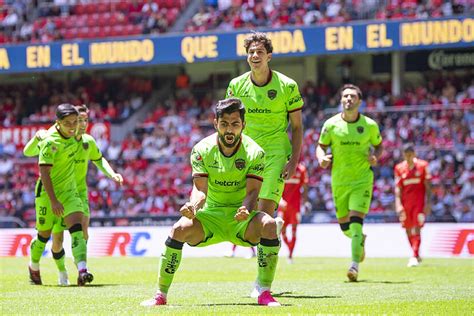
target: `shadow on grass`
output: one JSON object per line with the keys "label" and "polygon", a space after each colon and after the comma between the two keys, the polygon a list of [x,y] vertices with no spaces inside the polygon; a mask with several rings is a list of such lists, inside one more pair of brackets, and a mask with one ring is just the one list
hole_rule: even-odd
{"label": "shadow on grass", "polygon": [[392,281],[374,280],[359,280],[355,282],[346,281],[343,283],[368,283],[385,284],[409,284],[413,282],[411,281]]}
{"label": "shadow on grass", "polygon": [[[236,306],[249,306],[253,307],[262,306],[257,303],[218,303],[214,304],[210,303],[211,304],[197,304],[192,306],[196,306]],[[293,306],[292,304],[281,304],[282,307],[286,307]],[[263,306],[261,307],[266,307],[264,306]]]}
{"label": "shadow on grass", "polygon": [[298,299],[317,299],[336,298],[341,298],[341,296],[330,296],[318,295],[320,296],[314,295],[303,295],[293,294],[293,292],[281,292],[279,293],[273,293],[272,295],[275,297],[293,298]]}
{"label": "shadow on grass", "polygon": [[78,288],[85,287],[105,287],[122,286],[126,284],[90,284],[83,286],[79,286],[75,284],[72,284],[68,286],[54,285],[41,285],[44,287],[50,287],[65,288],[69,288],[74,287]]}

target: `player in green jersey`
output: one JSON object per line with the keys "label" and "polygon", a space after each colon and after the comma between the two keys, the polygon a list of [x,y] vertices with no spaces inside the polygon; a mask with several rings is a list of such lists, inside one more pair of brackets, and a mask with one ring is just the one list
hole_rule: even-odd
{"label": "player in green jersey", "polygon": [[[121,185],[123,181],[122,176],[114,171],[110,166],[107,160],[103,157],[101,152],[92,136],[86,133],[88,125],[88,109],[86,105],[76,106],[79,114],[78,119],[78,127],[75,138],[81,143],[75,157],[75,175],[77,190],[83,203],[84,214],[82,223],[84,238],[87,243],[88,237],[88,230],[90,219],[87,184],[86,179],[88,167],[88,162],[91,161],[108,177],[112,179]],[[63,236],[63,230],[66,228],[62,220],[53,227],[52,254],[59,271],[59,285],[68,285],[69,283],[64,261]],[[39,152],[38,143],[50,133],[55,131],[56,125],[53,125],[48,131],[44,130],[39,130],[33,138],[25,145],[24,152],[25,156],[37,156]]]}
{"label": "player in green jersey", "polygon": [[182,217],[175,223],[165,244],[165,249],[161,257],[159,275],[159,289],[154,299],[143,302],[142,305],[165,305],[167,301],[167,294],[176,271],[181,261],[183,243],[187,243],[191,246],[206,246],[226,241],[246,247],[257,246],[258,252],[258,280],[261,292],[258,298],[258,305],[275,306],[281,305],[271,296],[270,289],[277,266],[280,243],[277,237],[275,220],[265,212],[256,211],[258,194],[262,183],[265,165],[265,154],[262,148],[249,137],[243,134],[245,109],[241,101],[235,97],[217,102],[214,124],[217,132],[205,138],[193,147],[191,154],[191,161],[193,172],[193,187],[189,202],[185,203],[180,210]]}
{"label": "player in green jersey", "polygon": [[36,227],[39,235],[31,244],[31,260],[29,265],[30,279],[33,284],[42,284],[39,268],[39,261],[49,238],[55,226],[63,221],[71,235],[71,243],[73,256],[79,273],[77,282],[84,284],[93,280],[93,276],[87,270],[87,247],[82,230],[83,206],[78,194],[74,176],[74,159],[80,144],[75,138],[78,122],[78,112],[72,104],[62,104],[57,107],[56,114],[57,118],[55,130],[50,133],[39,145],[39,160],[40,178],[36,185],[36,197],[35,201],[36,213]]}
{"label": "player in green jersey", "polygon": [[[374,177],[370,166],[375,166],[382,152],[382,140],[377,122],[359,113],[359,108],[362,101],[362,93],[358,86],[347,84],[340,89],[342,112],[335,115],[327,120],[323,125],[316,152],[317,159],[322,168],[327,168],[332,164],[331,176],[333,197],[335,205],[337,219],[344,234],[352,239],[352,262],[347,274],[350,281],[357,281],[359,266],[365,256],[365,251],[364,247],[365,239],[362,229],[363,221],[370,208]],[[331,147],[332,154],[327,153],[327,147]]]}

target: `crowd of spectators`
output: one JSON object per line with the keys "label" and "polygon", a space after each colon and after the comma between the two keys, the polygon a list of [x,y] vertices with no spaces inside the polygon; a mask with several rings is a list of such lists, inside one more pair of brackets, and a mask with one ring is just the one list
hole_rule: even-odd
{"label": "crowd of spectators", "polygon": [[[419,157],[429,161],[429,168],[433,176],[433,220],[456,221],[474,221],[474,197],[472,188],[474,181],[474,80],[468,85],[463,84],[466,78],[455,77],[431,78],[423,87],[408,87],[401,98],[405,102],[397,104],[388,92],[389,83],[382,84],[367,82],[361,85],[367,97],[362,110],[379,123],[386,149],[379,165],[375,170],[376,178],[371,214],[387,215],[394,218],[394,194],[393,165],[401,160],[400,149],[403,143],[410,141],[415,143]],[[118,172],[124,176],[125,184],[120,188],[91,166],[88,177],[90,202],[92,217],[107,217],[165,215],[176,215],[180,206],[188,197],[192,181],[188,155],[193,145],[205,136],[213,132],[213,116],[212,105],[216,102],[209,93],[191,93],[189,80],[178,77],[175,95],[159,102],[143,121],[135,127],[134,132],[128,135],[120,142],[102,141],[100,146],[104,154]],[[304,116],[305,130],[302,158],[309,171],[309,199],[313,206],[314,215],[325,214],[326,218],[334,219],[334,208],[330,187],[330,172],[319,168],[314,157],[320,129],[324,120],[340,109],[329,101],[334,98],[335,90],[329,83],[322,82],[317,85],[308,83],[301,88],[305,101]],[[34,185],[38,173],[35,160],[20,158],[21,151],[5,154],[4,150],[0,163],[0,215],[15,216],[30,224],[34,224]],[[374,98],[375,107],[369,105],[369,98]],[[431,104],[432,97],[440,101]]]}
{"label": "crowd of spectators", "polygon": [[0,43],[34,42],[48,42],[65,39],[80,38],[97,38],[145,34],[165,33],[175,22],[188,0],[102,0],[97,1],[81,0],[40,0],[36,1],[24,0],[0,0]]}
{"label": "crowd of spectators", "polygon": [[0,121],[3,127],[8,127],[17,125],[40,124],[51,123],[55,118],[55,109],[58,104],[69,103],[76,105],[87,104],[90,110],[90,117],[92,121],[108,121],[116,123],[126,119],[148,99],[152,92],[152,80],[145,78],[128,76],[119,78],[105,78],[96,74],[82,76],[76,80],[54,80],[43,77],[28,85],[13,85],[5,84],[0,87]]}
{"label": "crowd of spectators", "polygon": [[289,25],[304,26],[319,24],[338,23],[364,19],[378,19],[382,20],[407,19],[450,16],[458,14],[472,14],[474,7],[472,1],[464,0],[445,1],[441,0],[411,0],[407,1],[395,0],[351,0],[347,1],[339,0],[259,0],[207,0],[206,2],[187,24],[184,31],[191,32],[200,32],[208,30],[219,30],[226,31],[243,28],[254,29],[258,27],[265,27],[269,28],[282,27]]}

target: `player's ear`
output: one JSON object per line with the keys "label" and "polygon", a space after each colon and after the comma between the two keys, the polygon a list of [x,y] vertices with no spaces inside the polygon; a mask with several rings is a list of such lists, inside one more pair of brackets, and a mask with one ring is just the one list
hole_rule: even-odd
{"label": "player's ear", "polygon": [[244,130],[246,125],[246,123],[244,120],[242,123],[242,130]]}
{"label": "player's ear", "polygon": [[217,122],[218,124],[217,119],[214,119],[213,123],[214,121],[214,127],[217,132],[218,129],[217,124]]}
{"label": "player's ear", "polygon": [[271,61],[272,57],[272,53],[268,53],[267,57],[268,55],[268,59],[267,62],[269,63]]}

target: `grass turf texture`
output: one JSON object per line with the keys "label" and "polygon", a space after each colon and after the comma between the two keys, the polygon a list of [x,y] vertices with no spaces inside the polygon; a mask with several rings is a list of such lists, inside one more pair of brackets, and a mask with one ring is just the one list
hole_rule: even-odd
{"label": "grass turf texture", "polygon": [[[361,266],[358,283],[350,283],[345,280],[349,259],[331,258],[296,258],[294,264],[290,265],[281,257],[272,291],[283,306],[275,308],[258,306],[255,299],[247,297],[251,290],[256,273],[255,259],[231,258],[184,258],[176,275],[168,296],[168,306],[154,307],[141,307],[140,302],[153,296],[156,289],[158,258],[90,258],[89,265],[96,278],[91,285],[84,287],[71,286],[66,288],[57,286],[57,273],[52,258],[42,258],[42,271],[43,286],[28,285],[27,258],[1,258],[1,314],[113,314],[145,314],[149,313],[190,315],[227,314],[314,314],[427,315],[472,315],[474,311],[474,264],[472,259],[425,259],[420,267],[406,268],[407,259],[367,259]],[[70,281],[75,285],[77,274],[69,257],[67,263]]]}

